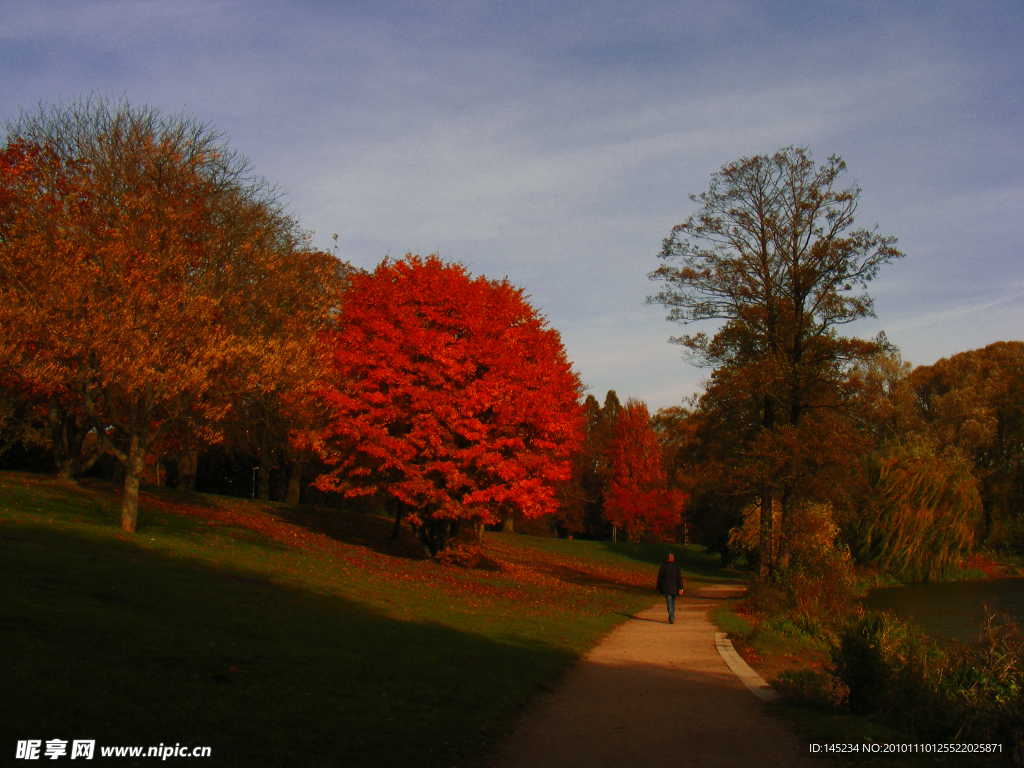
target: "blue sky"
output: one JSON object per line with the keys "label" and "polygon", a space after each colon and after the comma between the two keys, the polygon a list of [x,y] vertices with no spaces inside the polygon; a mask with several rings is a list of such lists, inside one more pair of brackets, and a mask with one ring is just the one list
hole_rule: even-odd
{"label": "blue sky", "polygon": [[290,208],[325,249],[336,232],[340,256],[369,269],[386,254],[437,252],[490,277],[509,276],[560,331],[572,361],[599,400],[609,388],[660,407],[679,403],[708,373],[690,366],[666,339],[681,329],[666,322],[664,309],[642,303],[658,287],[647,280],[663,238],[695,208],[688,195],[705,190],[710,175],[727,161],[793,144],[808,146],[818,159],[841,154],[863,191],[858,223],[898,237],[906,258],[883,270],[871,289],[878,317],[849,329],[864,336],[883,330],[914,365],[1024,334],[1024,9],[1019,0],[964,2],[422,2],[12,2],[0,1],[0,115],[96,92],[194,115],[224,131],[260,173],[286,190]]}

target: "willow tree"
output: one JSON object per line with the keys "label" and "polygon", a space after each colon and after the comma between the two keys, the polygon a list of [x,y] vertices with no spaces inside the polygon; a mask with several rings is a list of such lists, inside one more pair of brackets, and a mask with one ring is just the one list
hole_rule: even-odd
{"label": "willow tree", "polygon": [[979,483],[971,474],[969,464],[959,456],[940,457],[924,440],[906,444],[896,443],[865,458],[867,478],[871,488],[860,514],[852,522],[848,534],[853,552],[860,562],[869,562],[905,581],[931,580],[946,574],[970,549],[983,514]]}
{"label": "willow tree", "polygon": [[[772,510],[776,497],[783,503],[783,533],[787,524],[786,506],[803,478],[814,471],[816,457],[809,441],[816,434],[804,424],[815,410],[837,410],[844,402],[843,383],[848,366],[880,350],[885,340],[866,341],[839,335],[840,327],[874,314],[872,299],[864,290],[883,265],[901,256],[895,238],[853,227],[861,191],[856,183],[843,187],[838,183],[847,166],[837,155],[818,166],[807,149],[787,146],[771,155],[754,155],[725,165],[712,176],[708,190],[692,197],[699,209],[670,232],[659,256],[665,263],[648,277],[663,284],[661,291],[647,300],[668,307],[668,319],[685,325],[707,321],[721,321],[714,333],[701,332],[672,338],[699,364],[714,368],[720,399],[742,401],[751,423],[740,452],[745,459],[744,476],[760,500],[762,542],[771,542]],[[759,575],[766,578],[771,563],[762,556]]]}
{"label": "willow tree", "polygon": [[332,256],[311,251],[296,221],[285,212],[271,189],[214,129],[189,117],[164,115],[157,109],[98,99],[23,113],[7,127],[0,165],[0,364],[40,387],[73,392],[103,444],[126,468],[121,527],[132,532],[136,527],[139,485],[146,457],[161,439],[185,433],[216,442],[218,425],[241,396],[278,389],[280,382],[310,367],[312,342],[328,321],[333,300],[323,288],[334,273]]}
{"label": "willow tree", "polygon": [[918,430],[929,437],[942,455],[962,458],[970,464],[973,473],[980,481],[985,514],[986,545],[999,548],[1024,546],[1024,341],[1005,341],[942,359],[932,365],[917,368],[906,378],[907,394],[920,410]]}

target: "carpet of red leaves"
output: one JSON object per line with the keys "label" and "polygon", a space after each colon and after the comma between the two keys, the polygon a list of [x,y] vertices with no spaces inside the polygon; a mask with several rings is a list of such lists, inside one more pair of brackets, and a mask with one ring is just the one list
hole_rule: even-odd
{"label": "carpet of red leaves", "polygon": [[[634,593],[653,590],[654,569],[644,564],[621,566],[596,561],[592,558],[551,553],[528,545],[520,536],[484,535],[481,556],[471,569],[429,561],[409,530],[405,530],[402,541],[391,540],[392,521],[371,515],[322,509],[286,507],[224,497],[170,498],[164,493],[143,490],[140,496],[140,531],[145,531],[145,517],[186,518],[225,535],[245,540],[260,540],[277,548],[357,570],[374,582],[404,588],[419,586],[459,596],[461,604],[485,607],[498,602],[514,601],[524,610],[576,603],[579,610],[590,612],[578,603],[582,596],[608,590]],[[120,492],[108,484],[89,483],[73,492],[102,497],[108,504],[117,503]],[[54,480],[15,474],[12,478],[37,492],[56,485]]]}
{"label": "carpet of red leaves", "polygon": [[[428,559],[410,530],[404,529],[401,541],[391,539],[393,521],[369,514],[271,504],[214,496],[180,496],[161,489],[144,489],[140,496],[140,544],[148,547],[147,531],[156,534],[168,527],[213,534],[199,539],[200,547],[220,547],[225,537],[266,547],[261,557],[281,552],[282,558],[275,567],[284,577],[335,585],[356,600],[389,604],[398,615],[423,613],[409,608],[410,600],[440,601],[455,611],[490,616],[500,604],[503,613],[526,617],[574,614],[595,616],[622,611],[623,602],[653,593],[656,569],[647,563],[614,563],[595,558],[593,551],[574,556],[568,543],[569,552],[551,552],[537,540],[519,535],[485,534],[471,565],[459,562],[445,563]],[[26,491],[24,497],[5,499],[7,509],[46,513],[43,499],[52,498],[82,509],[82,523],[116,525],[121,493],[109,483],[86,481],[80,486],[61,485],[49,477],[0,472],[0,486]]]}

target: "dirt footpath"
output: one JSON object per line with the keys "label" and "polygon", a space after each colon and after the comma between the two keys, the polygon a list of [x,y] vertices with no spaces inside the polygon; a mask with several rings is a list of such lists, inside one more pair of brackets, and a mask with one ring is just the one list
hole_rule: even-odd
{"label": "dirt footpath", "polygon": [[801,744],[731,672],[715,648],[714,628],[705,615],[719,600],[737,593],[735,586],[715,585],[684,596],[677,601],[675,625],[669,625],[663,601],[621,625],[566,675],[557,691],[542,698],[503,747],[494,768],[624,768],[636,766],[645,768],[749,765],[761,767],[809,764]]}

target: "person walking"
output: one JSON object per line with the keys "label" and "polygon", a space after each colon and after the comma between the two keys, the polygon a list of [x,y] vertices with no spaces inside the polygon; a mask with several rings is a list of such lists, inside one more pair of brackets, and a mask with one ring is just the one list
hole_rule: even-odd
{"label": "person walking", "polygon": [[674,555],[669,553],[666,562],[660,568],[657,579],[657,591],[665,596],[667,605],[669,624],[674,624],[675,604],[676,597],[682,593],[683,585],[681,573],[674,561]]}

